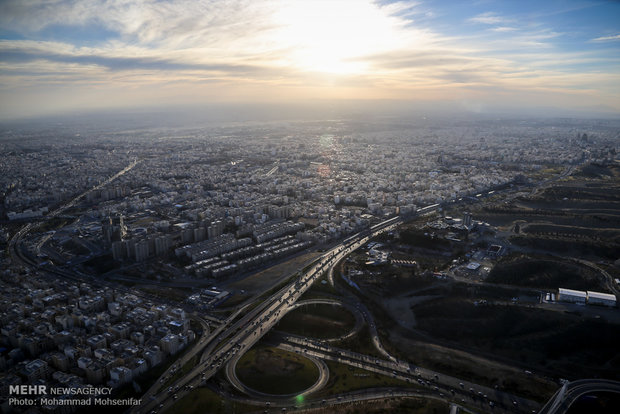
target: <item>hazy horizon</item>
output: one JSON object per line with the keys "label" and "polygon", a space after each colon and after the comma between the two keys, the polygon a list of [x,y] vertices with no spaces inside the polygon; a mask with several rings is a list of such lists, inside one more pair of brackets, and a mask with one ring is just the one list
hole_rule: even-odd
{"label": "hazy horizon", "polygon": [[261,125],[275,123],[280,124],[304,122],[356,122],[371,125],[408,125],[412,127],[427,124],[446,122],[452,124],[456,122],[475,123],[489,121],[505,121],[510,122],[527,121],[556,123],[602,121],[620,125],[620,114],[591,111],[563,110],[555,108],[531,108],[527,110],[511,108],[467,108],[453,104],[438,104],[434,106],[422,103],[391,101],[317,101],[292,104],[230,103],[226,104],[161,106],[73,110],[55,113],[0,119],[0,137],[20,131],[41,131],[59,127],[86,133],[96,130],[123,131],[157,129],[161,128],[177,130],[201,128]]}

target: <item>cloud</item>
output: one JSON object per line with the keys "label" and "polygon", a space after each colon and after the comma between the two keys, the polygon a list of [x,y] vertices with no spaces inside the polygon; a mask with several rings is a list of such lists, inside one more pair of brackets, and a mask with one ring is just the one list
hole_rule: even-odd
{"label": "cloud", "polygon": [[253,36],[259,36],[270,28],[260,24],[277,8],[277,3],[272,1],[228,0],[224,3],[216,1],[175,0],[171,1],[144,0],[8,0],[0,3],[0,25],[6,30],[10,30],[29,36],[36,36],[41,31],[59,26],[87,27],[93,24],[97,24],[117,34],[124,43],[142,44],[160,48],[173,47],[177,48],[201,46],[213,46],[223,39],[230,40],[231,36],[247,40]]}
{"label": "cloud", "polygon": [[616,41],[620,40],[620,34],[616,34],[618,35],[605,36],[592,39],[590,40],[593,42],[601,42],[612,41]]}
{"label": "cloud", "polygon": [[0,42],[0,60],[6,63],[14,63],[44,60],[53,62],[100,66],[112,71],[119,71],[137,69],[160,70],[192,70],[215,71],[248,75],[259,71],[260,67],[249,65],[192,63],[160,57],[132,56],[107,56],[95,50],[87,50],[74,49],[67,45],[60,45],[65,47],[49,48],[50,44],[58,47],[58,43],[19,42],[24,46],[10,45],[6,42]]}
{"label": "cloud", "polygon": [[516,29],[518,28],[507,26],[499,26],[497,27],[492,28],[489,30],[496,32],[513,32],[519,29]]}
{"label": "cloud", "polygon": [[[111,88],[133,103],[168,96],[171,100],[189,97],[194,100],[287,98],[292,99],[320,98],[325,95],[337,98],[405,98],[452,96],[471,93],[492,95],[492,89],[528,91],[541,89],[562,91],[590,89],[609,90],[606,84],[616,78],[591,74],[610,62],[609,56],[582,56],[574,52],[559,54],[556,39],[563,35],[540,23],[529,22],[527,27],[518,19],[492,12],[478,14],[465,21],[466,31],[449,36],[440,32],[441,26],[425,20],[428,13],[436,14],[425,5],[404,1],[381,3],[371,0],[209,0],[6,0],[0,2],[0,30],[22,34],[22,40],[0,40],[0,89],[19,92],[19,88],[33,91],[40,85],[42,95],[53,89],[50,100],[61,94],[61,89],[82,95],[81,103],[93,92],[87,88]],[[103,29],[89,42],[65,35],[94,27]],[[619,35],[592,39],[599,42],[618,40]],[[484,25],[481,30],[471,31],[472,23]],[[569,64],[583,65],[578,71]]]}
{"label": "cloud", "polygon": [[508,20],[504,18],[493,12],[486,12],[470,18],[469,17],[468,21],[474,23],[486,24],[488,25],[503,24],[508,22]]}

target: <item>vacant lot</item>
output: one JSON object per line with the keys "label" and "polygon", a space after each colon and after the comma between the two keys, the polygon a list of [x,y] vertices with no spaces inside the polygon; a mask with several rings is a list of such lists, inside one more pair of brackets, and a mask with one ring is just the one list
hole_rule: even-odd
{"label": "vacant lot", "polygon": [[610,260],[617,260],[617,253],[620,249],[620,244],[614,243],[607,241],[585,240],[579,240],[572,237],[542,236],[521,236],[516,236],[510,237],[510,242],[516,246],[521,246],[530,249],[536,249],[541,252],[550,252],[554,254],[560,254],[565,256],[569,256],[585,258],[586,257],[595,260],[602,258]]}
{"label": "vacant lot", "polygon": [[618,167],[601,165],[602,164],[590,164],[581,168],[581,170],[574,175],[578,177],[595,178],[618,176],[620,172]]}
{"label": "vacant lot", "polygon": [[233,283],[227,286],[228,289],[237,290],[237,291],[244,290],[248,292],[257,292],[278,283],[279,280],[291,275],[302,268],[304,265],[322,253],[314,252],[301,255],[294,258],[283,263],[278,264],[267,269],[252,275],[242,280]]}
{"label": "vacant lot", "polygon": [[424,249],[439,250],[451,250],[452,246],[451,242],[445,239],[437,237],[433,237],[426,232],[422,230],[407,229],[402,231],[400,234],[401,241],[402,243],[410,246]]}
{"label": "vacant lot", "polygon": [[475,306],[471,301],[460,298],[445,298],[432,302],[427,302],[413,307],[420,329],[438,338],[513,359],[529,366],[545,368],[569,379],[596,376],[620,379],[620,352],[617,346],[620,341],[620,331],[617,325],[609,324],[601,320],[584,318],[573,315],[538,309],[504,305]]}
{"label": "vacant lot", "polygon": [[546,402],[559,387],[554,381],[544,379],[538,376],[527,376],[521,368],[514,367],[503,362],[487,359],[471,353],[441,345],[434,344],[412,339],[393,330],[388,334],[392,346],[390,351],[402,359],[408,360],[417,365],[460,378],[469,380],[479,384],[491,387],[498,385],[502,390],[541,402]]}
{"label": "vacant lot", "polygon": [[504,226],[509,231],[518,221],[520,230],[509,240],[516,246],[568,256],[598,258],[616,260],[620,245],[620,163],[611,165],[588,165],[565,181],[554,184],[535,195],[522,196],[507,204],[501,203],[485,206],[474,212],[474,216],[497,226]]}
{"label": "vacant lot", "polygon": [[487,282],[539,288],[556,289],[560,287],[581,290],[596,290],[601,291],[605,289],[603,277],[587,267],[566,260],[562,261],[548,258],[533,258],[526,256],[518,256],[504,259],[493,268],[486,280]]}

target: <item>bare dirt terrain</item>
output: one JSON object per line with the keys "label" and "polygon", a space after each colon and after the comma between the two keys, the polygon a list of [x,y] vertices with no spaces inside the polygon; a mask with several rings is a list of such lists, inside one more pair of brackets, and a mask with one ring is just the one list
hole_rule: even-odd
{"label": "bare dirt terrain", "polygon": [[436,295],[414,296],[412,298],[410,293],[404,293],[396,297],[391,298],[384,300],[384,306],[392,318],[401,326],[408,329],[415,328],[417,324],[416,318],[412,308],[414,305],[440,297]]}
{"label": "bare dirt terrain", "polygon": [[300,270],[308,263],[321,254],[318,252],[312,252],[298,256],[288,261],[284,262],[252,275],[240,281],[228,285],[227,288],[238,291],[243,290],[249,293],[260,291],[262,289],[266,286],[270,286],[278,283],[279,279],[289,276],[298,270]]}

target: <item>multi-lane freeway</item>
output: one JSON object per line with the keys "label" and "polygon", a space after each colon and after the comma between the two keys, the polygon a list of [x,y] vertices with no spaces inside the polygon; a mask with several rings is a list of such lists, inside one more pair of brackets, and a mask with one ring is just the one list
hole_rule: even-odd
{"label": "multi-lane freeway", "polygon": [[142,399],[143,405],[134,408],[133,412],[146,413],[156,409],[165,409],[172,405],[175,401],[197,386],[203,384],[238,353],[242,353],[248,350],[266,334],[272,327],[276,325],[293,304],[300,298],[316,279],[320,277],[332,266],[352,251],[363,245],[372,237],[396,227],[401,221],[401,217],[395,217],[373,226],[369,231],[361,232],[343,241],[318,258],[309,268],[279,290],[268,297],[236,321],[232,318],[228,318],[227,322],[221,325],[211,336],[208,347],[208,353],[204,353],[199,363],[185,375],[173,383],[167,391],[157,390],[155,385]]}
{"label": "multi-lane freeway", "polygon": [[[168,409],[179,399],[196,387],[205,384],[221,368],[227,365],[228,378],[242,391],[252,396],[252,391],[238,381],[234,372],[235,362],[277,324],[286,313],[293,308],[300,297],[322,275],[327,274],[329,281],[333,284],[333,268],[342,259],[377,235],[393,229],[403,222],[401,217],[394,217],[348,238],[325,253],[282,288],[249,309],[239,310],[222,323],[202,345],[203,352],[199,363],[171,385],[166,391],[154,386],[143,398],[143,405],[135,408],[132,412],[141,413]],[[289,337],[280,346],[313,358],[337,361],[429,388],[428,392],[444,400],[459,401],[469,404],[475,403],[505,412],[535,413],[540,406],[532,401],[514,396],[502,391],[485,387],[418,367],[413,367],[407,362],[399,361],[388,353],[381,345],[371,313],[360,303],[356,306],[368,323],[375,347],[384,355],[385,359],[362,355],[307,340]],[[419,214],[426,214],[437,210],[441,206],[437,204],[417,210]],[[316,384],[324,383],[324,374]],[[256,398],[262,397],[254,393]]]}
{"label": "multi-lane freeway", "polygon": [[[196,387],[205,384],[219,369],[233,361],[229,368],[229,374],[234,366],[234,362],[273,328],[312,284],[348,254],[363,245],[372,237],[394,228],[402,222],[401,217],[395,217],[371,227],[370,231],[361,232],[345,240],[322,255],[306,270],[282,288],[265,299],[253,308],[243,313],[238,311],[212,333],[211,338],[204,346],[205,350],[198,364],[189,370],[187,374],[177,380],[166,390],[158,390],[156,386],[143,397],[143,405],[135,408],[132,412],[141,413],[168,409],[179,399]],[[349,351],[324,348],[319,344],[308,341],[301,344],[291,339],[282,345],[309,356],[346,363],[406,381],[428,386],[442,398],[448,400],[473,399],[488,406],[508,407],[509,412],[530,412],[539,406],[534,402],[516,397],[500,391],[491,389],[410,365],[393,357],[383,350],[386,360],[353,353]],[[367,320],[374,326],[370,313],[361,303],[359,309]],[[373,338],[378,349],[382,350],[375,328]],[[436,205],[425,210],[436,209],[440,206]],[[247,392],[247,387],[240,385],[241,389]]]}
{"label": "multi-lane freeway", "polygon": [[[142,413],[168,409],[179,399],[196,387],[205,384],[219,369],[233,361],[228,371],[234,367],[234,362],[257,342],[278,323],[316,279],[329,272],[342,259],[377,235],[393,229],[403,222],[401,217],[394,217],[346,239],[322,255],[303,272],[276,292],[245,313],[238,311],[230,317],[212,333],[211,338],[203,344],[204,349],[200,362],[165,390],[159,389],[156,385],[144,395],[142,405],[134,408],[131,412]],[[289,342],[282,345],[290,347],[298,347],[298,351],[308,355],[354,365],[367,370],[428,386],[424,376],[434,381],[432,387],[439,397],[449,400],[458,400],[457,393],[465,393],[459,397],[463,400],[474,398],[489,406],[508,407],[509,412],[519,412],[530,413],[538,407],[536,403],[501,392],[427,370],[411,366],[403,361],[399,361],[384,350],[380,342],[370,312],[360,303],[358,308],[370,324],[373,340],[378,350],[382,352],[386,360],[364,355],[358,355],[345,350],[330,352],[308,342],[304,343],[305,348],[299,349],[302,345]],[[438,209],[440,205],[433,205],[419,210],[421,215]],[[239,385],[242,390],[247,391],[246,387]]]}
{"label": "multi-lane freeway", "polygon": [[352,366],[400,380],[407,383],[416,384],[441,397],[468,403],[482,404],[488,407],[497,407],[498,411],[530,413],[538,408],[539,404],[529,400],[515,396],[504,391],[480,385],[420,367],[415,366],[405,361],[397,360],[387,360],[342,349],[317,341],[289,336],[282,339],[279,345],[291,351]]}

